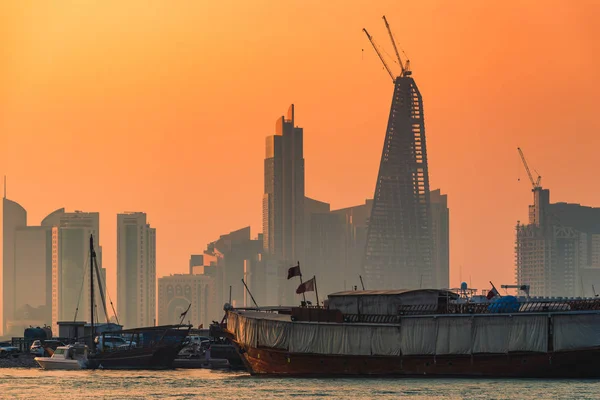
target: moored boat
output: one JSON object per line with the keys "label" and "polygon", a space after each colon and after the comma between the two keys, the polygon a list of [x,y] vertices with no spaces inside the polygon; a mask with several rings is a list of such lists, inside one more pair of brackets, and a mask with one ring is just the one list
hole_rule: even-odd
{"label": "moored boat", "polygon": [[492,301],[467,299],[449,290],[420,289],[391,291],[353,291],[336,293],[329,296],[326,308],[295,307],[288,309],[228,309],[226,333],[237,347],[248,370],[253,374],[288,375],[367,375],[566,378],[600,377],[600,299],[532,299],[509,296],[497,297]]}
{"label": "moored boat", "polygon": [[[173,368],[173,363],[178,354],[184,346],[186,337],[191,329],[191,325],[172,325],[143,327],[132,329],[104,332],[99,337],[95,337],[94,311],[95,307],[94,300],[94,274],[98,275],[98,282],[100,289],[103,309],[108,321],[107,307],[102,291],[101,281],[94,248],[93,236],[90,234],[90,307],[91,325],[90,349],[86,366],[91,369],[166,369]],[[120,338],[128,338],[119,345],[114,346],[114,340]],[[182,321],[186,314],[187,310],[182,316]]]}
{"label": "moored boat", "polygon": [[87,368],[88,358],[88,349],[86,345],[76,344],[75,345],[59,346],[53,353],[51,357],[35,357],[34,359],[42,369],[51,370],[78,370]]}

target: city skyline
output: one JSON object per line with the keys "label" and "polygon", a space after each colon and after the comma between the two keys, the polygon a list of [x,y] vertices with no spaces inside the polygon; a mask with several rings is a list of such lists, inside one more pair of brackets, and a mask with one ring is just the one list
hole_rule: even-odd
{"label": "city skyline", "polygon": [[[268,72],[260,75],[256,59],[246,66],[270,97],[260,93],[257,87],[235,80],[240,99],[229,104],[231,88],[223,82],[232,76],[218,75],[209,57],[203,75],[219,78],[211,86],[191,68],[203,60],[189,56],[201,49],[174,27],[177,21],[188,27],[192,23],[179,12],[169,11],[161,28],[170,40],[179,40],[184,46],[174,59],[190,63],[166,62],[166,67],[149,68],[135,81],[135,68],[164,53],[166,41],[157,43],[155,51],[146,50],[129,63],[103,64],[101,55],[87,49],[86,58],[62,59],[58,44],[63,41],[70,51],[87,42],[61,36],[102,31],[104,24],[92,16],[88,27],[65,26],[65,33],[53,31],[54,25],[40,16],[44,12],[68,20],[72,17],[48,6],[38,11],[20,10],[23,23],[40,22],[40,32],[46,32],[50,53],[32,45],[16,50],[17,39],[23,35],[18,18],[0,29],[9,29],[9,48],[16,56],[4,65],[8,77],[0,104],[6,112],[0,123],[0,174],[8,176],[8,197],[27,208],[30,220],[39,221],[48,211],[63,205],[100,212],[109,289],[116,287],[116,224],[109,218],[125,209],[145,210],[161,232],[156,276],[187,272],[188,257],[220,234],[250,223],[254,237],[261,227],[260,204],[264,137],[272,132],[272,114],[293,102],[303,110],[298,123],[310,132],[305,139],[307,196],[331,202],[335,208],[359,204],[372,196],[391,93],[387,76],[359,30],[385,13],[396,23],[396,37],[409,54],[425,101],[432,187],[441,187],[448,196],[452,211],[451,244],[451,284],[464,280],[482,289],[490,279],[497,283],[514,283],[514,227],[516,220],[526,221],[531,195],[515,149],[522,146],[552,192],[554,200],[598,206],[600,192],[587,184],[594,181],[592,158],[600,126],[593,112],[599,84],[593,39],[595,31],[587,5],[557,7],[564,12],[528,5],[513,5],[497,10],[485,4],[467,14],[464,5],[434,7],[407,5],[420,22],[428,16],[438,22],[423,39],[416,38],[417,22],[404,19],[404,13],[391,2],[373,7],[355,6],[339,11],[348,23],[336,33],[328,27],[327,17],[300,10],[296,17],[283,10],[293,22],[310,15],[314,31],[304,40],[302,30],[292,24],[288,39],[296,39],[297,54],[286,53],[289,61],[278,61],[259,41],[261,32],[249,37],[267,59],[257,57]],[[104,50],[114,56],[128,49],[143,49],[144,35],[132,35],[120,46],[114,38],[106,38]],[[289,59],[300,60],[312,81],[272,73],[275,69],[291,66]],[[82,64],[81,75],[69,76],[77,85],[87,81],[79,90],[67,84],[59,66],[72,61]],[[99,74],[110,99],[121,99],[112,107],[89,76]],[[143,33],[154,20],[151,14],[139,14],[133,21]],[[167,67],[173,69],[166,95],[153,81],[167,73]],[[310,51],[303,48],[320,35],[326,43]],[[146,156],[124,157],[136,143]],[[488,26],[473,27],[469,19],[490,18]],[[119,26],[130,16],[125,8],[114,18]],[[382,44],[386,42],[383,28],[371,32]],[[180,77],[193,78],[191,87],[185,90]],[[467,53],[478,54],[467,64],[459,59]],[[340,45],[335,57],[328,57],[327,49]],[[526,15],[533,28],[517,25]],[[227,50],[240,51],[236,44],[226,40]],[[517,99],[510,88],[518,84],[522,91]],[[211,13],[224,18],[226,11],[210,8]],[[561,58],[547,54],[554,48],[561,49]],[[127,82],[135,82],[141,95],[128,88]],[[332,148],[341,142],[345,145],[333,156]],[[48,82],[49,87],[34,88],[36,82]],[[234,108],[237,122],[226,119]],[[490,61],[487,52],[504,56]],[[30,69],[41,60],[45,69]],[[567,106],[561,99],[574,92]],[[74,16],[91,11],[83,6]],[[213,43],[207,48],[214,53],[218,45]],[[568,79],[554,76],[559,69]],[[110,79],[116,70],[120,79]],[[578,130],[570,128],[575,118]],[[275,31],[283,29],[276,20]],[[270,11],[281,12],[276,4]],[[239,121],[245,121],[242,134]]]}

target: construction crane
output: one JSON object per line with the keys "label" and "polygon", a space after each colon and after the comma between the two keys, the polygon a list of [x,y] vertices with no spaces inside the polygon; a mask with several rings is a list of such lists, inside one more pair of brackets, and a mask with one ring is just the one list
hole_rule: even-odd
{"label": "construction crane", "polygon": [[501,288],[506,289],[517,289],[522,291],[525,292],[526,296],[529,297],[529,295],[530,285],[501,285]]}
{"label": "construction crane", "polygon": [[[410,74],[410,71],[407,72],[399,54],[393,35],[390,26],[384,14],[383,19],[386,27],[391,41],[400,66],[402,71],[400,76],[405,76],[405,74]],[[409,65],[407,59],[407,66]]]}
{"label": "construction crane", "polygon": [[373,47],[383,64],[388,73],[392,79],[393,82],[395,82],[395,77],[386,62],[379,50],[373,39],[366,29],[364,27],[363,30],[368,38]]}
{"label": "construction crane", "polygon": [[541,177],[538,173],[537,179],[535,181],[527,163],[524,155],[520,147],[518,147],[518,151],[522,160],[524,166],[529,178],[532,185],[534,191],[540,189],[541,189]]}

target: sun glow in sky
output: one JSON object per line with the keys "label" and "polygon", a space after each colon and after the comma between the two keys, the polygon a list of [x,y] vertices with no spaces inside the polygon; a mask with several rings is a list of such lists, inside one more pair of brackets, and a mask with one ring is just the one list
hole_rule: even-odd
{"label": "sun glow in sky", "polygon": [[[85,1],[3,0],[0,9],[0,174],[8,176],[8,197],[28,209],[28,224],[38,224],[45,215],[60,207],[101,213],[101,240],[110,293],[116,298],[116,213],[124,211],[145,211],[157,232],[157,276],[186,272],[189,255],[200,252],[220,235],[251,224],[254,236],[260,231],[265,136],[274,133],[275,120],[294,102],[298,124],[305,129],[306,195],[332,204],[333,209],[358,204],[372,198],[393,88],[391,81],[361,30],[365,26],[389,55],[393,54],[381,16],[386,15],[400,45],[409,56],[424,102],[431,187],[448,194],[451,213],[451,283],[456,286],[463,279],[480,288],[514,282],[514,230],[517,220],[525,221],[532,194],[516,150],[519,145],[532,165],[541,173],[543,186],[551,189],[551,200],[600,206],[598,175],[600,80],[600,3],[593,1],[383,1],[299,0],[281,1],[129,0]],[[400,68],[388,57],[395,71]]]}

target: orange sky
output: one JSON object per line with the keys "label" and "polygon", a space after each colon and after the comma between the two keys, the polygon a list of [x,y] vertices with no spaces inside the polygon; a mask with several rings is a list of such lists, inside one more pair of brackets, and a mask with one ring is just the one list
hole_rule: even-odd
{"label": "orange sky", "polygon": [[411,58],[414,75],[424,98],[431,186],[448,194],[451,211],[451,284],[458,285],[460,277],[483,289],[491,279],[497,284],[514,282],[514,226],[517,220],[526,221],[531,192],[515,148],[520,145],[551,191],[551,199],[600,206],[600,188],[596,185],[600,126],[597,111],[600,97],[600,3],[593,1],[378,1],[302,0],[294,1],[116,0],[98,1],[2,0],[0,8],[0,172],[9,176],[8,196],[27,208],[30,224],[38,224],[45,215],[59,207],[101,212],[101,241],[111,297],[116,297],[116,212],[145,211],[158,234],[158,275],[187,271],[188,257],[222,234],[250,224],[255,235],[260,230],[263,177],[264,137],[274,133],[275,121],[295,102],[297,123],[305,129],[306,195],[331,203],[336,208],[361,203],[373,194],[393,86],[361,30],[365,26],[387,52],[393,54],[381,17],[386,14],[400,44]]}

